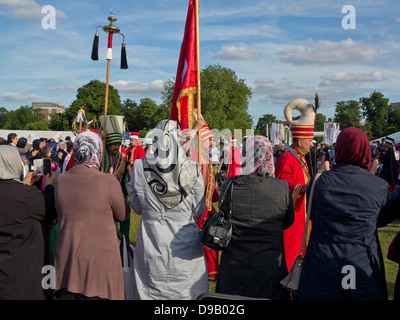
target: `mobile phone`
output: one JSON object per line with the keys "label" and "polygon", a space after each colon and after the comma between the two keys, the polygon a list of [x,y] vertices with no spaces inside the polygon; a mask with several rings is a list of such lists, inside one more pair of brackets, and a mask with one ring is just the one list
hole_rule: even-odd
{"label": "mobile phone", "polygon": [[30,168],[39,176],[41,176],[51,173],[51,159],[49,158],[44,158],[42,159],[35,159],[33,162],[33,167]]}

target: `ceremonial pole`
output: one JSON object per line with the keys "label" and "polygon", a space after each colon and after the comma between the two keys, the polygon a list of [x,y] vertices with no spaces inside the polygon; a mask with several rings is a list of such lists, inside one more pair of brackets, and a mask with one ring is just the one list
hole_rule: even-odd
{"label": "ceremonial pole", "polygon": [[[107,20],[111,23],[107,26],[98,26],[97,28],[101,27],[104,32],[108,33],[108,46],[106,55],[105,59],[107,60],[106,87],[105,92],[104,119],[103,128],[106,132],[107,120],[108,101],[109,85],[110,69],[110,65],[112,58],[112,46],[113,34],[118,34],[122,35],[123,39],[121,51],[121,69],[126,69],[128,68],[126,56],[125,41],[125,36],[121,33],[119,28],[114,25],[114,22],[118,20],[114,17],[115,11],[110,10],[111,16],[109,16]],[[92,54],[92,60],[98,60],[98,40],[99,35],[96,29],[95,39],[93,43]],[[106,143],[106,137],[103,137],[103,149],[101,169],[102,173],[104,170],[104,159]]]}
{"label": "ceremonial pole", "polygon": [[[201,113],[201,90],[200,67],[200,51],[199,28],[199,1],[201,0],[195,0],[195,10],[196,32],[196,70],[197,76],[196,74],[197,88],[197,119],[200,119]],[[202,147],[201,138],[201,128],[198,133],[198,160],[199,164],[201,164],[202,156],[201,151]]]}

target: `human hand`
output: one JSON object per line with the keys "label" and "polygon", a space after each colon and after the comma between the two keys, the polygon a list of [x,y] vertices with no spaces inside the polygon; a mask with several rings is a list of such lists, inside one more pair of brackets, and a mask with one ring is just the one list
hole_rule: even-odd
{"label": "human hand", "polygon": [[32,171],[30,172],[28,172],[23,181],[23,184],[28,185],[32,185],[40,179],[40,176],[37,176],[37,173]]}
{"label": "human hand", "polygon": [[56,179],[56,174],[54,173],[49,173],[47,174],[46,175],[46,185],[49,184],[53,184],[54,186]]}

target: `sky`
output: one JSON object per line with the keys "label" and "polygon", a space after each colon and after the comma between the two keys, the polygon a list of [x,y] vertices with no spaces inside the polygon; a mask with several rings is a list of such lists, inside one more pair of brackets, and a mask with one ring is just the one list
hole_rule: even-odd
{"label": "sky", "polygon": [[[398,0],[349,0],[345,2],[330,0],[273,1],[253,0],[200,0],[200,69],[217,64],[231,69],[253,90],[248,110],[255,124],[263,114],[272,114],[279,120],[284,120],[283,109],[293,99],[302,98],[312,101],[318,92],[321,105],[319,112],[333,119],[336,101],[356,100],[368,96],[374,91],[379,91],[391,102],[400,102],[400,4]],[[120,52],[122,37],[115,34],[113,44],[113,57],[110,70],[110,82],[119,92],[122,102],[128,98],[139,103],[142,98],[148,97],[160,104],[164,81],[175,77],[183,36],[189,0],[111,0],[68,0],[0,0],[0,13],[3,29],[1,38],[0,107],[12,110],[36,102],[54,102],[68,107],[76,98],[77,89],[95,79],[106,82],[106,61],[107,35],[99,27],[99,61],[91,61],[91,50],[96,27],[108,25],[111,8],[115,13],[116,23],[125,37],[129,70],[120,70]]]}

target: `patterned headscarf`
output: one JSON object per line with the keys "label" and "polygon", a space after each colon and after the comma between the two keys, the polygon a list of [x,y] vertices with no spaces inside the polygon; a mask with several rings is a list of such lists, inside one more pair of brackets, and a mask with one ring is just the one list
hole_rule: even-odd
{"label": "patterned headscarf", "polygon": [[176,121],[168,120],[163,120],[156,126],[152,135],[153,139],[153,143],[154,155],[149,155],[143,159],[145,177],[148,184],[154,195],[168,208],[173,208],[184,200],[189,194],[200,174],[201,170],[200,165],[190,160],[185,156],[185,152],[181,145],[183,137],[179,126]]}
{"label": "patterned headscarf", "polygon": [[244,161],[242,165],[241,172],[242,175],[248,175],[253,173],[262,176],[268,175],[269,176],[274,177],[274,173],[275,169],[273,155],[273,150],[271,142],[264,136],[251,136],[246,139],[243,149],[242,154],[244,158]]}
{"label": "patterned headscarf", "polygon": [[23,164],[17,148],[13,146],[4,145],[0,145],[0,180],[8,180],[12,179],[21,182],[21,176],[23,172]]}
{"label": "patterned headscarf", "polygon": [[73,154],[75,163],[81,163],[89,167],[93,167],[100,168],[100,162],[101,164],[103,146],[102,141],[99,135],[93,132],[89,131],[84,131],[77,136],[74,142],[73,147]]}

